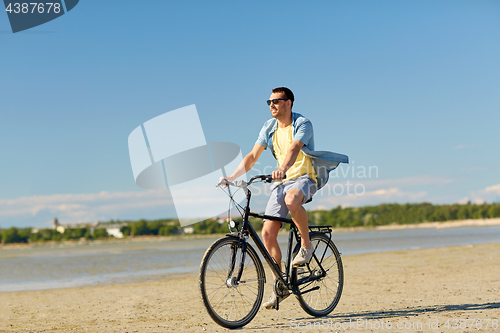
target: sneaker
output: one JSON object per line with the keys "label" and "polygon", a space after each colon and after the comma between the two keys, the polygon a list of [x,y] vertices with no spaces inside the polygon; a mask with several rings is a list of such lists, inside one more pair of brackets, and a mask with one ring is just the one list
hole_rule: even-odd
{"label": "sneaker", "polygon": [[284,296],[280,297],[277,296],[274,291],[273,291],[270,296],[269,300],[263,304],[263,308],[264,307],[267,309],[276,309],[277,306],[279,302],[281,302],[285,299],[290,295],[290,291],[286,291],[286,293]]}
{"label": "sneaker", "polygon": [[301,247],[298,254],[297,254],[291,264],[295,267],[308,263],[311,259],[314,249],[312,245],[309,249],[303,248]]}

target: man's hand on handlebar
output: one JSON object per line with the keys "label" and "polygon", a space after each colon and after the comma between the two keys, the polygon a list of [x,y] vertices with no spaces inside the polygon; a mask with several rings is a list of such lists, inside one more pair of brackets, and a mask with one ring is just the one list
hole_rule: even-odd
{"label": "man's hand on handlebar", "polygon": [[286,178],[286,172],[278,169],[272,172],[272,179],[275,180],[282,180]]}
{"label": "man's hand on handlebar", "polygon": [[228,183],[232,183],[233,179],[230,178],[232,177],[220,177],[220,182],[219,180],[218,186],[220,186],[224,188],[226,188],[228,187]]}

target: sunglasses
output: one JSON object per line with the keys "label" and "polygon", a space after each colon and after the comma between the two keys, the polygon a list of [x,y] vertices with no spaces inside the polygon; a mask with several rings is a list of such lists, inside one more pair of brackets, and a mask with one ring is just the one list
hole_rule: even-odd
{"label": "sunglasses", "polygon": [[267,100],[268,107],[269,105],[270,107],[271,103],[276,104],[278,104],[280,100],[281,100],[285,101],[289,99],[287,98],[279,98],[277,99]]}

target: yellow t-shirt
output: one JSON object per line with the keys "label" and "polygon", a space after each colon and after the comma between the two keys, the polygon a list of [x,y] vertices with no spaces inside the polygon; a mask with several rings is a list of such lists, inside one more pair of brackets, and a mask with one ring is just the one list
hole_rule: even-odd
{"label": "yellow t-shirt", "polygon": [[[291,124],[285,128],[281,128],[278,126],[273,136],[273,145],[274,153],[277,159],[278,164],[278,168],[282,165],[293,139],[292,132],[292,124]],[[312,164],[311,159],[300,150],[295,162],[286,173],[286,178],[284,181],[297,178],[305,174],[306,174],[317,183],[317,176]]]}

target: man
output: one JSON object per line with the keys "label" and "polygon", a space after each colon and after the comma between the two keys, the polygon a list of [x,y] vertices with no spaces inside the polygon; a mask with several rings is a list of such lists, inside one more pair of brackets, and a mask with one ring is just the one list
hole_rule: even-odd
{"label": "man", "polygon": [[[301,236],[301,248],[292,263],[295,267],[309,262],[313,252],[309,237],[308,222],[307,214],[303,206],[305,202],[309,201],[317,190],[326,184],[329,172],[338,166],[340,162],[348,163],[347,156],[328,152],[314,152],[314,146],[313,127],[310,121],[301,115],[292,111],[294,96],[291,90],[285,87],[274,88],[267,103],[270,107],[272,118],[265,123],[251,152],[247,154],[239,166],[227,180],[231,182],[248,171],[255,165],[263,150],[269,147],[278,163],[278,169],[272,172],[272,179],[282,181],[271,186],[271,195],[264,215],[286,217],[289,212]],[[262,236],[265,247],[278,264],[281,262],[282,255],[277,239],[278,233],[282,226],[282,222],[271,220],[265,220],[262,231]],[[273,292],[268,302],[263,305],[268,309],[276,308],[277,304],[289,295],[279,297]]]}

